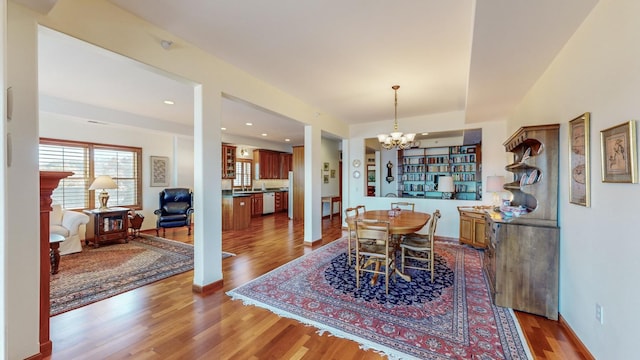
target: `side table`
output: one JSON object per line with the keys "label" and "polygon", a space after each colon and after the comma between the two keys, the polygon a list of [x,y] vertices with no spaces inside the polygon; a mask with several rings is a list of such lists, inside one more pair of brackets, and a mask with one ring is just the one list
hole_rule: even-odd
{"label": "side table", "polygon": [[[130,209],[128,208],[116,207],[111,207],[113,208],[84,210],[85,213],[92,217],[94,225],[94,237],[92,242],[94,247],[98,247],[103,242],[117,241],[128,242],[128,216]],[[89,240],[87,239],[85,244],[89,245]]]}
{"label": "side table", "polygon": [[50,254],[51,274],[57,274],[59,265],[60,257],[59,247],[61,242],[65,240],[64,236],[57,234],[50,234],[49,238]]}

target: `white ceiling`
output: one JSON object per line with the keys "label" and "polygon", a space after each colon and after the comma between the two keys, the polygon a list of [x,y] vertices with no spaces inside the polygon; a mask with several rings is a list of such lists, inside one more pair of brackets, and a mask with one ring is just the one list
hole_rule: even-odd
{"label": "white ceiling", "polygon": [[[114,4],[174,34],[174,47],[186,41],[199,47],[329,114],[350,124],[393,119],[393,85],[398,83],[398,118],[463,110],[469,123],[505,118],[511,112],[595,5],[598,0],[481,0],[407,0],[396,2],[377,0],[270,1],[144,0],[110,0]],[[46,34],[40,46],[40,87],[42,96],[70,112],[71,102],[135,114],[141,119],[155,119],[160,126],[174,123],[188,127],[192,124],[191,86],[168,78],[143,66],[84,44]],[[282,143],[285,137],[292,139],[293,144],[301,143],[303,125],[233,99],[223,101],[223,123],[228,133],[255,137]],[[169,97],[177,104],[169,107],[160,102]],[[243,124],[248,121],[255,123],[251,130]]]}

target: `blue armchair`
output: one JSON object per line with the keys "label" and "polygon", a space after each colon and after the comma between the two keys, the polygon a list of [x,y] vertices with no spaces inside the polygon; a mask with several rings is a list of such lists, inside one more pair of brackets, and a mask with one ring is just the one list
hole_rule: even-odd
{"label": "blue armchair", "polygon": [[156,235],[159,236],[159,229],[163,228],[163,237],[165,234],[165,229],[167,228],[187,226],[189,236],[191,233],[191,218],[193,211],[193,195],[190,189],[184,188],[169,188],[159,192],[159,208],[153,212],[157,215]]}

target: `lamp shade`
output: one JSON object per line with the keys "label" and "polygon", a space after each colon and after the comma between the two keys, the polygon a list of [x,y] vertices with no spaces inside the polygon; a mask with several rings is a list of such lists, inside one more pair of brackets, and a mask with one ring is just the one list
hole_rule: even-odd
{"label": "lamp shade", "polygon": [[503,176],[488,176],[487,179],[487,187],[486,185],[487,192],[503,192],[504,178]]}
{"label": "lamp shade", "polygon": [[96,177],[92,184],[90,185],[89,190],[104,189],[116,189],[117,185],[111,177],[107,175],[103,175]]}
{"label": "lamp shade", "polygon": [[438,191],[445,193],[451,193],[455,192],[454,182],[453,181],[453,177],[449,176],[440,176],[438,180]]}

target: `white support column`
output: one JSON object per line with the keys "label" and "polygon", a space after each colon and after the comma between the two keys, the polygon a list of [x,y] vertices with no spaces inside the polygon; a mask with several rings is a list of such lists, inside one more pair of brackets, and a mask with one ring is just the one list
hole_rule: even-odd
{"label": "white support column", "polygon": [[311,244],[316,241],[321,240],[322,236],[322,213],[321,190],[321,172],[322,168],[321,149],[321,129],[316,126],[307,125],[305,128],[305,149],[304,153],[305,163],[305,172],[304,223],[304,243]]}
{"label": "white support column", "polygon": [[194,112],[194,227],[194,285],[201,289],[218,281],[222,280],[222,260],[221,200],[221,141],[221,92],[206,86],[200,85],[195,87],[194,96],[195,107]]}

